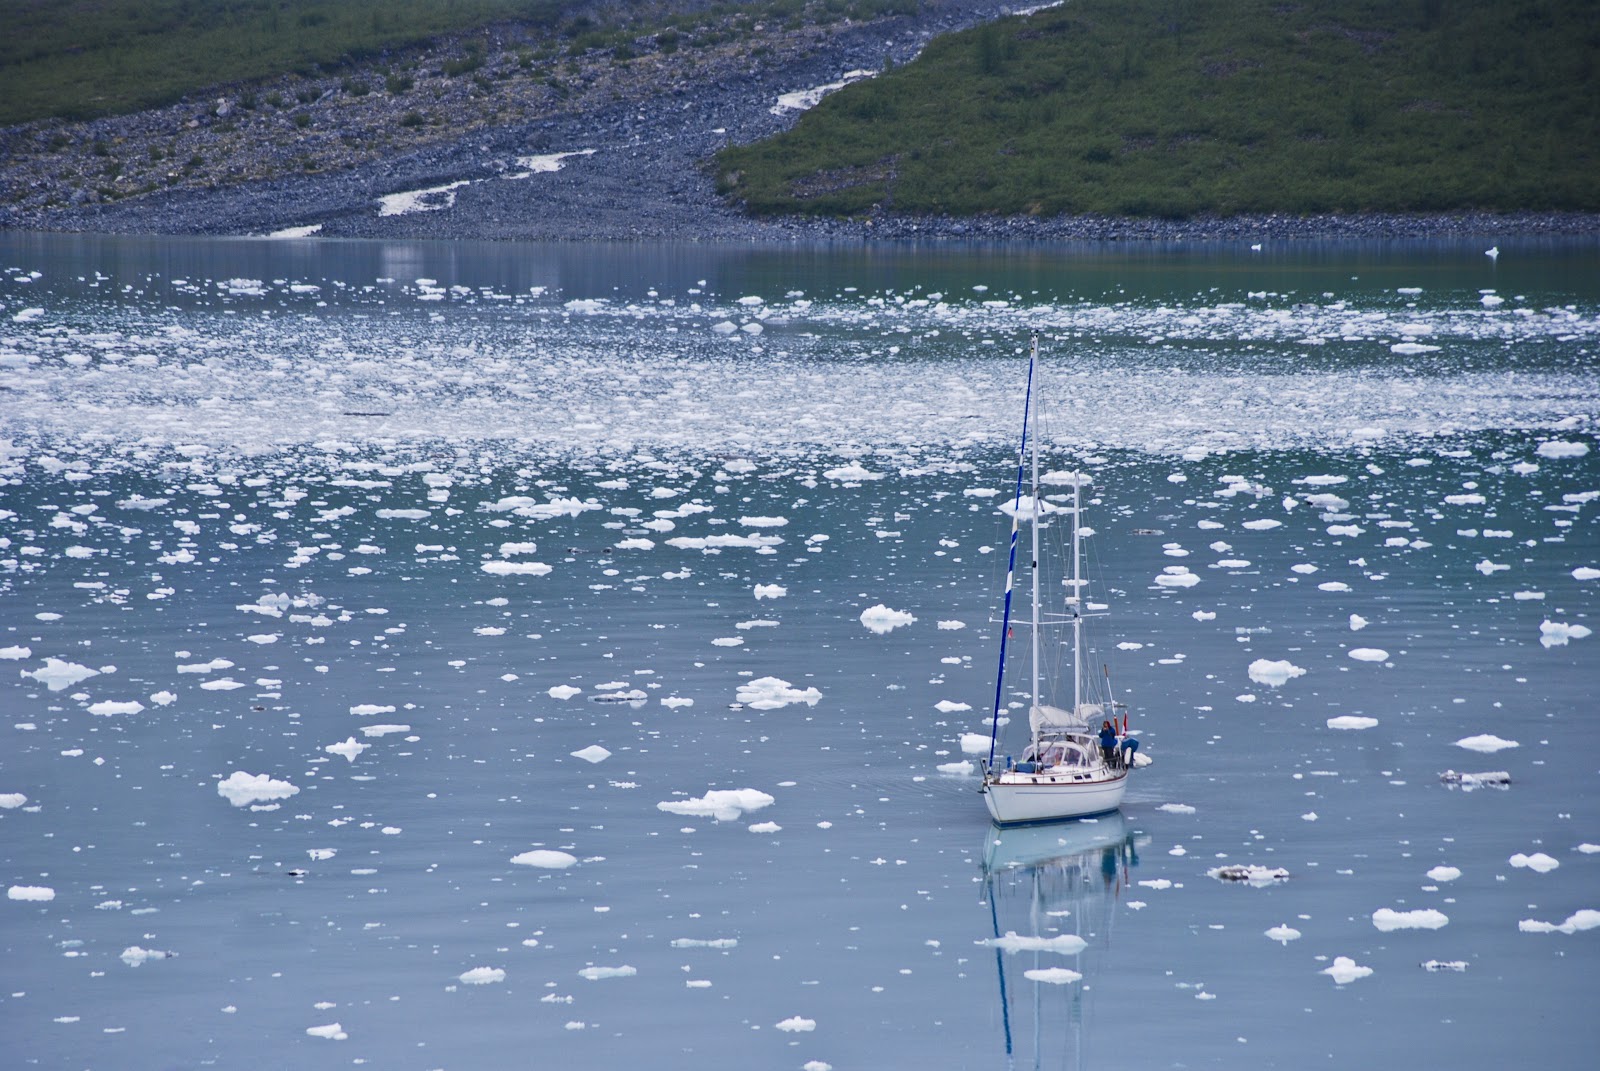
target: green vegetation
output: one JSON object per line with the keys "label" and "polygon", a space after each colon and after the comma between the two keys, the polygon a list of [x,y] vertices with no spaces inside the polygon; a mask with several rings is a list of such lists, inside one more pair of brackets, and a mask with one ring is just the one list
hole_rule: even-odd
{"label": "green vegetation", "polygon": [[125,112],[169,103],[196,89],[365,60],[386,50],[419,45],[441,34],[468,31],[502,19],[553,27],[565,4],[558,0],[77,0],[7,0],[7,33],[0,37],[0,126],[48,116],[79,118]]}
{"label": "green vegetation", "polygon": [[[722,0],[704,5],[696,0],[631,0],[623,4],[598,4],[590,0],[72,0],[4,0],[7,33],[0,36],[0,127],[42,118],[82,119],[161,106],[207,88],[349,66],[448,37],[472,34],[494,24],[515,25],[527,36],[567,42],[542,46],[539,58],[604,49],[620,60],[630,59],[659,32],[659,50],[670,53],[681,47],[708,47],[751,37],[757,29],[914,13],[920,0]],[[464,55],[443,62],[447,76],[473,75],[488,64],[487,43],[471,41]],[[411,88],[410,78],[386,80],[390,95]],[[531,69],[535,57],[525,49],[519,53],[519,68]],[[367,82],[353,79],[345,92],[360,95]]]}
{"label": "green vegetation", "polygon": [[937,40],[915,62],[833,94],[784,135],[718,155],[720,189],[758,213],[858,214],[880,209],[911,213],[1093,213],[1167,217],[1264,212],[1600,209],[1600,5],[1583,0],[1074,0],[1061,7]]}

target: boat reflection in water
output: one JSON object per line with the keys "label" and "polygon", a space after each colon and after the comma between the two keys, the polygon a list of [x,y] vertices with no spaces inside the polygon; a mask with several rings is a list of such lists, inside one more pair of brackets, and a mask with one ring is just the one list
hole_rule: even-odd
{"label": "boat reflection in water", "polygon": [[1133,882],[1131,871],[1138,863],[1138,847],[1149,842],[1119,811],[1100,818],[1030,827],[990,827],[983,856],[984,894],[990,912],[993,936],[987,943],[993,948],[999,981],[1007,1067],[1015,1066],[1019,1056],[1031,1067],[1083,1067],[1085,1045],[1085,982],[1093,986],[1096,972],[1108,961],[1116,904]]}

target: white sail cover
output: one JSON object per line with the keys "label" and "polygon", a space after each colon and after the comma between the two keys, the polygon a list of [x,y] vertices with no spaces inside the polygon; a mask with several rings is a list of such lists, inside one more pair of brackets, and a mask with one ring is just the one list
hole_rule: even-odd
{"label": "white sail cover", "polygon": [[1097,703],[1083,703],[1078,705],[1076,713],[1063,708],[1041,704],[1030,708],[1030,728],[1034,734],[1053,729],[1081,730],[1089,727],[1091,719],[1101,717],[1103,706]]}

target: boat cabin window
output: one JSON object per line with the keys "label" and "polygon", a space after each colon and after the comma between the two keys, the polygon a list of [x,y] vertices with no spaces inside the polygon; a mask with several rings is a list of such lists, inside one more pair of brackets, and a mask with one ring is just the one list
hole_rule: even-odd
{"label": "boat cabin window", "polygon": [[[1087,748],[1075,742],[1053,741],[1045,745],[1039,758],[1039,764],[1045,768],[1060,766],[1077,767],[1088,767],[1095,764]],[[1030,761],[1033,757],[1033,748],[1030,746],[1025,756]]]}

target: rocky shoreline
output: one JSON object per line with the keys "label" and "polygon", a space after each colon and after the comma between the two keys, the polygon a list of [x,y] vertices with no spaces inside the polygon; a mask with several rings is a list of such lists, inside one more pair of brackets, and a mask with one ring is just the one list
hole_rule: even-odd
{"label": "rocky shoreline", "polygon": [[[456,40],[410,60],[411,85],[393,94],[370,91],[393,66],[320,79],[287,79],[275,89],[224,92],[203,102],[80,124],[42,123],[0,131],[8,162],[0,179],[0,229],[114,234],[233,235],[315,234],[320,237],[577,241],[675,240],[749,242],[864,241],[1229,241],[1600,236],[1600,213],[1280,215],[1172,220],[1095,217],[927,217],[887,215],[848,219],[750,217],[719,198],[704,162],[721,147],[765,138],[793,123],[800,110],[779,107],[780,97],[911,59],[931,37],[1005,12],[1011,5],[982,0],[925,3],[922,15],[768,32],[756,49],[747,41],[693,52],[646,53],[621,64],[603,54],[569,61],[538,78],[514,26],[491,35],[484,70],[471,81],[446,74],[464,53]],[[103,197],[84,183],[91,174],[128,188]]]}

